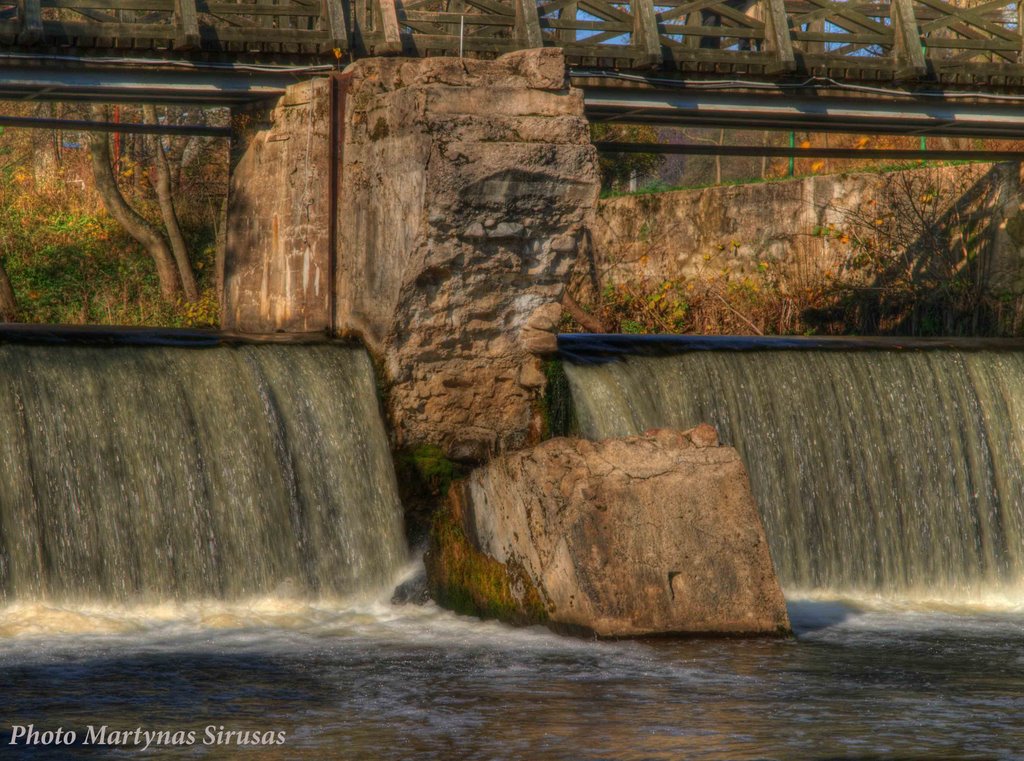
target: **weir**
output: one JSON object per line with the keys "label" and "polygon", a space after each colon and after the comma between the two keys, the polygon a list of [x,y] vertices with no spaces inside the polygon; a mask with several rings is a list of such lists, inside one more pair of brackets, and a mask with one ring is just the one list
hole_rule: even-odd
{"label": "weir", "polygon": [[1024,351],[991,342],[945,348],[897,350],[902,342],[842,340],[801,345],[800,339],[745,339],[730,344],[712,339],[667,339],[657,344],[629,340],[561,337],[566,368],[582,434],[590,438],[632,434],[663,426],[684,428],[706,421],[717,427],[724,441],[737,447],[747,465],[781,582],[790,590],[874,593],[967,602],[992,595],[1020,593],[1024,572]]}
{"label": "weir", "polygon": [[86,346],[73,344],[60,346],[0,345],[0,526],[0,601],[51,600],[144,602],[203,598],[236,599],[272,593],[301,597],[335,597],[384,586],[406,559],[400,507],[370,359],[362,349],[332,344],[310,346],[244,345],[189,349],[154,346]]}

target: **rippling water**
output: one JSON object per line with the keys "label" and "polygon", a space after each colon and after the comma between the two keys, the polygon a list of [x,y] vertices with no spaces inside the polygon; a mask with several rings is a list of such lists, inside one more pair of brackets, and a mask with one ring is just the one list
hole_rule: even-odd
{"label": "rippling water", "polygon": [[[838,487],[815,499],[769,500],[786,520],[767,521],[787,582],[795,639],[588,641],[458,617],[433,607],[396,607],[359,593],[382,587],[405,557],[390,461],[365,354],[338,347],[219,347],[196,353],[162,347],[148,349],[0,347],[0,369],[10,388],[0,402],[0,754],[3,758],[416,759],[903,759],[1024,757],[1024,593],[1018,584],[1024,407],[1024,356],[964,359],[935,370],[926,360],[814,359],[841,401],[875,393],[889,413],[864,417],[865,423],[894,429],[878,439],[894,446],[877,467],[850,466],[843,445],[870,440],[877,430],[836,436],[831,418],[812,405],[787,428],[775,453],[805,452],[812,466],[775,470],[797,497],[825,471]],[[697,369],[710,374],[701,388],[734,388],[737,401],[753,397],[738,359],[697,359],[681,377],[655,357],[622,364],[644,372],[592,386],[627,391],[617,413],[644,411],[631,425],[663,424]],[[89,726],[115,733],[193,731],[197,740],[177,748],[82,744]],[[886,515],[905,501],[906,530],[861,536],[846,513]],[[949,431],[962,431],[970,454],[955,483],[987,485],[947,496]],[[37,731],[74,731],[80,744],[66,748],[14,745],[15,727],[32,724]],[[284,732],[285,745],[259,748],[204,744],[207,727],[216,739],[230,732]],[[969,526],[951,546],[899,544],[908,537],[931,537],[932,514],[947,516],[942,526]],[[811,393],[807,364],[782,355],[760,364]],[[964,404],[942,397],[923,410],[907,402],[920,388],[975,388]],[[772,400],[754,397],[751,430],[773,434],[785,416],[759,419]],[[798,509],[834,518],[813,531],[786,516]],[[740,416],[710,401],[698,411],[721,426]],[[881,596],[840,599],[821,589],[868,590]],[[923,452],[932,470],[914,470],[905,454]],[[809,557],[823,568],[806,572],[789,561]],[[939,568],[973,583],[946,586]],[[880,482],[892,486],[893,500],[878,500]],[[945,384],[955,369],[967,381]],[[603,425],[617,422],[606,403]],[[176,600],[134,606],[134,600]]]}
{"label": "rippling water", "polygon": [[[794,599],[790,605],[797,636],[792,640],[657,640],[616,642],[563,639],[540,629],[519,630],[451,615],[434,607],[395,607],[376,601],[331,604],[267,598],[246,603],[196,603],[169,607],[64,609],[35,605],[8,607],[0,635],[1,747],[9,751],[10,724],[33,722],[37,729],[83,729],[90,724],[123,729],[195,729],[201,739],[204,726],[286,731],[285,746],[253,749],[208,746],[150,749],[146,757],[305,759],[412,759],[949,758],[1020,758],[1024,750],[1024,610],[955,610],[858,600]],[[130,757],[139,751],[102,749],[78,747],[80,757]],[[67,758],[67,751],[22,748],[11,757]]]}

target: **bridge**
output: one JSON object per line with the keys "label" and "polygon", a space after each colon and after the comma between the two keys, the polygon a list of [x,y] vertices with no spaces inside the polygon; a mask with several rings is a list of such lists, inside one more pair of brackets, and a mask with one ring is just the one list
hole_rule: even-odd
{"label": "bridge", "polygon": [[1020,10],[1013,0],[996,0],[965,8],[942,0],[895,0],[870,2],[819,0],[550,0],[236,0],[23,0],[0,6],[0,40],[7,60],[31,60],[33,51],[99,56],[147,55],[163,61],[267,60],[322,63],[375,55],[493,55],[518,49],[558,45],[573,66],[634,70],[663,69],[690,74],[769,77],[787,73],[872,82],[925,78],[956,86],[1019,87],[1024,79]]}
{"label": "bridge", "polygon": [[236,105],[280,96],[287,84],[335,70],[365,56],[457,56],[485,58],[524,48],[559,47],[564,51],[574,84],[584,89],[590,119],[721,126],[1009,137],[1024,136],[1024,37],[1020,6],[1010,0],[992,0],[966,7],[941,0],[625,0],[238,0],[23,0],[0,4],[0,97]]}

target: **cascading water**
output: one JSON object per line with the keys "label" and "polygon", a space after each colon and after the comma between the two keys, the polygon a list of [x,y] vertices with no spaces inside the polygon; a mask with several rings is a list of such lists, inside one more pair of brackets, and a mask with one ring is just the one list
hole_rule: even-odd
{"label": "cascading water", "polygon": [[380,416],[371,362],[363,350],[336,345],[297,346],[261,345],[189,349],[160,346],[24,346],[0,344],[0,540],[0,601],[50,600],[145,602],[210,598],[231,600],[275,593],[303,597],[336,597],[386,585],[407,557],[391,456]]}
{"label": "cascading water", "polygon": [[[432,606],[392,606],[383,601],[405,556],[399,506],[369,361],[364,352],[336,345],[246,345],[183,349],[152,345],[153,335],[88,329],[89,339],[118,346],[86,346],[66,328],[27,329],[30,340],[64,342],[61,346],[0,345],[0,705],[0,744],[12,758],[85,758],[141,752],[139,733],[195,733],[191,747],[153,743],[146,757],[416,759],[741,758],[1021,758],[1020,697],[1024,692],[1023,619],[1020,611],[907,610],[888,601],[789,600],[799,640],[593,642],[455,616]],[[1018,449],[1023,354],[787,353],[641,358],[599,367],[568,367],[584,424],[595,434],[706,418],[756,432],[741,440],[757,486],[780,494],[768,516],[776,555],[795,581],[899,587],[937,578],[943,583],[1012,581],[1020,547]],[[80,746],[11,746],[16,726],[77,732]],[[284,737],[280,746],[207,745],[211,733]],[[173,343],[218,343],[217,336],[166,332],[156,338]],[[88,729],[107,729],[108,740],[89,744]]]}
{"label": "cascading water", "polygon": [[855,351],[852,343],[836,350],[775,350],[771,340],[748,342],[747,351],[685,351],[709,346],[708,341],[663,343],[670,355],[629,355],[629,344],[613,338],[617,361],[600,348],[590,354],[571,338],[563,342],[567,372],[582,434],[593,438],[636,433],[659,426],[687,428],[704,421],[717,427],[724,442],[737,446],[748,468],[781,580],[788,589],[878,593],[966,601],[1002,596],[1017,600],[1024,585],[1024,351],[956,348],[898,351],[893,343]]}

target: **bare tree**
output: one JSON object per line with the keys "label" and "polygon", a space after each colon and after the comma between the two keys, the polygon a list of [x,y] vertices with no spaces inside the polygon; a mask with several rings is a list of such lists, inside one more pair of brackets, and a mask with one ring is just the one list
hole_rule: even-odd
{"label": "bare tree", "polygon": [[[177,214],[174,206],[169,163],[160,136],[154,136],[152,140],[155,170],[154,188],[186,298],[191,301],[196,301],[199,297],[198,288],[189,257],[186,243],[181,230]],[[155,105],[143,105],[144,122],[154,125],[158,123]]]}
{"label": "bare tree", "polygon": [[[703,136],[692,132],[686,129],[681,130],[682,134],[692,141],[705,144],[710,144],[720,146],[724,145],[725,133],[724,127],[719,132],[717,139]],[[715,185],[721,185],[722,181],[722,158],[721,154],[717,154],[713,157],[715,169]]]}
{"label": "bare tree", "polygon": [[0,262],[0,322],[15,322],[18,318],[18,309],[13,290],[8,276],[1,260]]}
{"label": "bare tree", "polygon": [[876,194],[854,207],[832,206],[843,220],[841,233],[850,239],[851,252],[842,268],[843,286],[847,294],[847,319],[858,323],[850,326],[859,332],[892,332],[893,328],[909,334],[975,335],[999,330],[994,320],[998,298],[993,286],[995,247],[1003,170],[998,167],[952,172],[938,168],[887,174]]}
{"label": "bare tree", "polygon": [[[165,298],[172,298],[179,291],[179,276],[174,257],[167,243],[157,229],[137,212],[131,208],[120,191],[113,169],[108,137],[105,133],[93,132],[88,135],[94,180],[98,194],[109,212],[131,237],[144,246],[155,263],[162,293]],[[98,122],[105,119],[102,106],[93,106],[93,116]]]}

